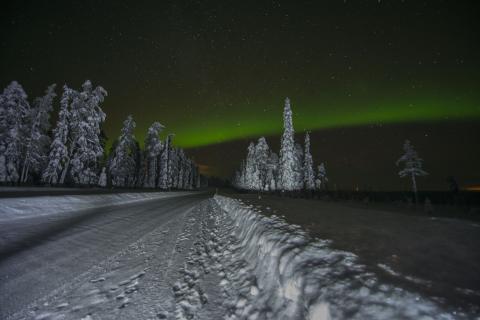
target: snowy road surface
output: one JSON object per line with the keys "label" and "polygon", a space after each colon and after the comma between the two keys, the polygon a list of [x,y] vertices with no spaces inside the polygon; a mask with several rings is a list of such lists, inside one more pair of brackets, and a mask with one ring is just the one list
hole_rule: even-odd
{"label": "snowy road surface", "polygon": [[355,255],[349,252],[332,249],[328,240],[311,239],[299,226],[290,225],[275,216],[267,217],[257,213],[250,207],[230,198],[203,193],[129,203],[124,205],[89,209],[66,215],[58,214],[1,221],[0,226],[3,240],[0,252],[0,318],[5,319],[313,319],[468,319],[475,316],[454,310],[446,310],[432,300],[381,281],[361,265]]}

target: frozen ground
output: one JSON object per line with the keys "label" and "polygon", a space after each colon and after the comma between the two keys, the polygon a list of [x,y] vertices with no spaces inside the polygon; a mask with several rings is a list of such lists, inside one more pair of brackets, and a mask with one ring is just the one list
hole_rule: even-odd
{"label": "frozen ground", "polygon": [[66,215],[62,213],[0,222],[0,232],[10,235],[0,251],[0,318],[12,319],[330,319],[472,319],[475,314],[445,306],[427,296],[401,287],[380,278],[366,267],[355,253],[334,248],[331,241],[313,238],[301,228],[286,222],[277,216],[261,214],[258,209],[234,199],[204,194],[182,194],[174,198],[156,199],[81,211]]}

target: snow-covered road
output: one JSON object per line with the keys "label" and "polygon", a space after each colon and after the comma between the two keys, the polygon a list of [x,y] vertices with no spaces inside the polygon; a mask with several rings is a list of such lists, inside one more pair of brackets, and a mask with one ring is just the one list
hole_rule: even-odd
{"label": "snow-covered road", "polygon": [[1,231],[11,235],[0,253],[0,318],[17,319],[330,319],[469,319],[472,315],[444,309],[432,300],[381,281],[359,263],[357,257],[349,252],[332,249],[328,240],[311,239],[300,227],[288,224],[279,217],[262,215],[240,201],[204,193],[127,204],[69,214],[65,219],[54,216],[20,219],[1,225]]}
{"label": "snow-covered road", "polygon": [[[76,279],[90,272],[103,263],[108,263],[113,256],[120,254],[142,237],[159,228],[167,228],[169,224],[174,226],[168,236],[176,239],[176,230],[182,227],[186,213],[208,197],[205,193],[172,197],[176,195],[169,192],[169,196],[141,202],[136,201],[120,205],[113,204],[105,201],[102,206],[80,211],[70,212],[61,212],[54,214],[25,217],[23,213],[21,219],[0,222],[0,318],[3,319],[21,310],[37,300],[47,296],[55,289],[71,286]],[[35,318],[22,313],[16,318]],[[164,243],[162,250],[169,248],[169,243]],[[32,306],[32,310],[38,307]]]}

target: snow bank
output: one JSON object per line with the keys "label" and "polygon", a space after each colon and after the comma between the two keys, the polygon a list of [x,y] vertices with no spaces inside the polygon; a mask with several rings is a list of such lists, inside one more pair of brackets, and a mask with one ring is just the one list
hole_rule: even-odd
{"label": "snow bank", "polygon": [[[367,272],[354,254],[332,249],[327,241],[310,238],[300,227],[286,223],[283,219],[275,216],[267,217],[259,214],[250,207],[243,205],[240,201],[216,195],[214,199],[222,212],[217,214],[215,225],[222,226],[210,234],[215,243],[228,243],[219,249],[223,266],[221,272],[226,274],[222,284],[225,288],[226,294],[231,300],[227,309],[231,311],[227,318],[232,319],[431,319],[462,319],[468,316],[457,313],[450,313],[444,310],[436,303],[418,295],[387,284],[380,283],[374,274]],[[207,250],[215,249],[214,243]]]}
{"label": "snow bank", "polygon": [[153,193],[124,193],[110,194],[88,195],[47,196],[19,198],[6,198],[0,199],[0,222],[2,221],[32,217],[32,216],[49,215],[64,212],[71,212],[79,210],[113,205],[117,205],[153,199],[167,198],[191,194],[192,192],[157,192]]}

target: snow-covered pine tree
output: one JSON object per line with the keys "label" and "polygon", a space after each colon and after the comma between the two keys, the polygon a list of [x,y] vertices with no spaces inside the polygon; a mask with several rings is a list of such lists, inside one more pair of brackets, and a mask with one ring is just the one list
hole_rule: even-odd
{"label": "snow-covered pine tree", "polygon": [[254,181],[253,185],[255,190],[265,190],[266,183],[267,179],[268,164],[269,156],[269,147],[264,137],[259,138],[256,146],[255,147],[255,162]]}
{"label": "snow-covered pine tree", "polygon": [[144,161],[144,153],[141,148],[139,142],[136,140],[134,140],[134,156],[135,166],[134,173],[131,177],[130,181],[130,185],[133,187],[143,187],[144,183],[145,174]]}
{"label": "snow-covered pine tree", "polygon": [[74,95],[74,91],[65,85],[63,89],[64,89],[60,103],[60,108],[56,127],[53,132],[53,140],[50,146],[50,150],[48,158],[48,163],[42,175],[42,181],[49,184],[56,184],[58,183],[63,184],[66,173],[66,168],[68,161],[68,153],[67,142],[69,134],[69,125],[70,111],[69,107]]}
{"label": "snow-covered pine tree", "polygon": [[162,143],[159,137],[160,133],[164,128],[164,126],[158,122],[154,122],[150,127],[147,132],[147,136],[145,140],[146,166],[146,173],[145,182],[144,186],[150,188],[154,188],[156,187],[158,163],[158,158],[162,151],[163,147]]}
{"label": "snow-covered pine tree", "polygon": [[7,176],[6,167],[5,146],[2,144],[0,144],[0,182],[5,182]]}
{"label": "snow-covered pine tree", "polygon": [[255,146],[254,142],[251,142],[248,147],[248,151],[246,161],[246,174],[245,179],[246,189],[252,190],[255,189],[255,176],[254,178],[255,172]]}
{"label": "snow-covered pine tree", "polygon": [[318,167],[317,177],[316,182],[316,188],[319,190],[326,190],[326,184],[328,181],[328,179],[325,164],[322,162]]}
{"label": "snow-covered pine tree", "polygon": [[2,182],[10,182],[15,183],[19,182],[21,166],[25,153],[25,142],[28,135],[28,117],[30,110],[30,106],[27,100],[27,95],[21,85],[17,82],[13,81],[6,87],[0,97],[0,143],[2,146],[0,149],[2,161],[0,161],[0,177],[3,179]]}
{"label": "snow-covered pine tree", "polygon": [[302,190],[304,187],[304,179],[303,175],[304,171],[303,166],[304,158],[303,149],[300,143],[295,143],[295,165],[294,169],[295,175],[295,189],[293,190]]}
{"label": "snow-covered pine tree", "polygon": [[[102,156],[104,151],[100,141],[101,125],[105,120],[106,116],[100,106],[107,94],[106,90],[98,85],[94,90],[91,82],[88,79],[82,86],[83,91],[76,95],[71,105],[71,117],[70,121],[71,131],[71,146],[70,151],[71,167],[71,175],[75,182],[81,184],[93,184],[97,183],[98,179],[97,173],[98,161]],[[64,169],[68,170],[68,166]]]}
{"label": "snow-covered pine tree", "polygon": [[268,161],[268,166],[265,184],[265,190],[268,191],[276,191],[277,189],[276,184],[276,180],[278,168],[279,159],[277,154],[273,152],[271,152]]}
{"label": "snow-covered pine tree", "polygon": [[173,135],[169,134],[166,139],[164,145],[161,156],[160,165],[159,183],[158,186],[162,189],[167,189],[171,186],[169,185],[170,169],[170,164],[171,144]]}
{"label": "snow-covered pine tree", "polygon": [[22,167],[21,182],[26,182],[31,171],[37,173],[42,170],[47,159],[50,144],[50,140],[48,133],[50,126],[49,122],[50,114],[53,108],[53,101],[56,96],[55,90],[56,84],[52,84],[47,89],[44,96],[35,99],[33,106],[30,110],[29,132],[26,141],[26,147],[25,156]]}
{"label": "snow-covered pine tree", "polygon": [[289,98],[286,97],[283,115],[284,126],[284,130],[281,141],[280,157],[279,162],[279,175],[277,183],[277,189],[288,191],[294,190],[298,187],[297,176],[295,172],[296,164],[296,153],[294,139],[294,131],[292,119],[292,113]]}
{"label": "snow-covered pine tree", "polygon": [[176,148],[173,147],[173,140],[174,134],[172,134],[172,137],[170,143],[169,155],[168,164],[168,189],[174,188],[175,186],[175,179],[177,168],[176,166],[177,162]]}
{"label": "snow-covered pine tree", "polygon": [[315,175],[313,167],[313,161],[312,156],[310,152],[310,137],[308,131],[305,135],[305,147],[304,160],[303,167],[304,171],[303,175],[304,179],[304,186],[307,191],[313,191],[315,188]]}
{"label": "snow-covered pine tree", "polygon": [[193,162],[194,161],[187,157],[186,156],[184,167],[184,175],[183,179],[184,181],[183,183],[184,189],[189,189],[192,187],[189,185],[190,177],[192,174],[191,166],[191,162]]}
{"label": "snow-covered pine tree", "polygon": [[98,184],[98,186],[102,187],[106,187],[107,185],[107,178],[106,169],[107,168],[103,167],[101,173],[99,177]]}
{"label": "snow-covered pine tree", "polygon": [[118,139],[118,143],[115,149],[113,158],[110,164],[109,170],[112,178],[112,182],[114,186],[123,187],[127,187],[131,186],[132,178],[135,174],[136,165],[135,158],[135,143],[134,130],[136,126],[132,116],[129,115],[123,124],[120,137]]}
{"label": "snow-covered pine tree", "polygon": [[412,188],[414,193],[416,204],[418,204],[418,194],[416,180],[416,176],[424,176],[428,174],[427,172],[422,169],[423,161],[418,155],[410,141],[406,140],[403,147],[405,154],[399,158],[396,163],[397,167],[402,161],[404,164],[404,168],[398,173],[400,177],[410,177],[412,181]]}
{"label": "snow-covered pine tree", "polygon": [[177,155],[178,151],[178,149],[174,147],[172,147],[169,161],[170,167],[169,169],[170,173],[169,182],[170,188],[172,188],[176,189],[177,187],[177,180],[178,176],[177,175],[178,171],[177,169],[178,159]]}
{"label": "snow-covered pine tree", "polygon": [[179,149],[179,154],[178,152],[179,159],[179,163],[178,182],[177,189],[185,189],[184,180],[184,178],[186,170],[185,165],[186,167],[186,157],[184,152],[183,149]]}

